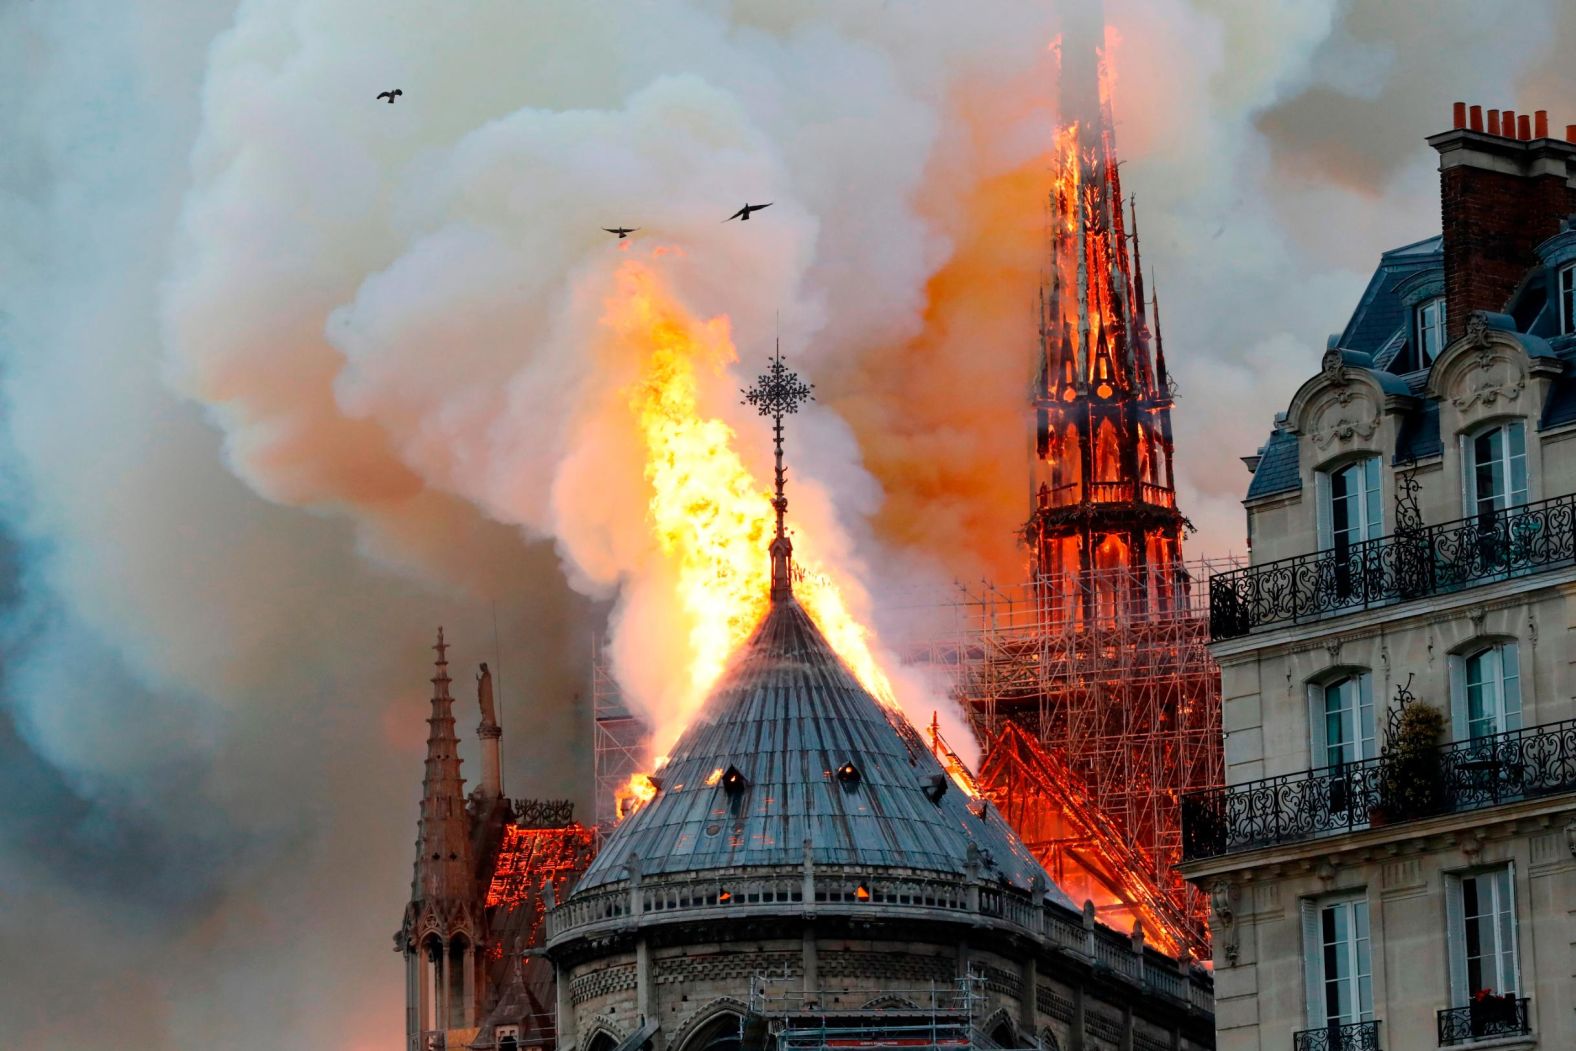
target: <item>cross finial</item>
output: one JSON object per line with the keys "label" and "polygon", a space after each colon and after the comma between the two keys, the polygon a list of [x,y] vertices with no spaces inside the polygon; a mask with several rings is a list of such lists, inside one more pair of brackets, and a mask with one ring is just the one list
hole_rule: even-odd
{"label": "cross finial", "polygon": [[783,417],[795,413],[807,401],[813,398],[813,385],[806,383],[784,365],[779,342],[768,368],[751,388],[741,390],[747,404],[753,405],[761,415],[773,417],[775,456],[775,492],[773,504],[776,514],[776,533],[770,548],[772,559],[772,597],[774,601],[791,597],[791,542],[786,536],[785,519],[787,505],[783,459]]}

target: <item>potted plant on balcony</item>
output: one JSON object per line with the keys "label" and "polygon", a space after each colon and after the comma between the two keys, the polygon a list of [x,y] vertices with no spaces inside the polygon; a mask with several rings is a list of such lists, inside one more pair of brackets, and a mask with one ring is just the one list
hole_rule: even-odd
{"label": "potted plant on balcony", "polygon": [[1436,706],[1416,700],[1409,689],[1410,675],[1407,684],[1397,686],[1397,705],[1388,714],[1385,738],[1378,769],[1378,803],[1369,812],[1370,824],[1377,824],[1429,815],[1440,810],[1444,798],[1439,746],[1444,732],[1444,714]]}
{"label": "potted plant on balcony", "polygon": [[1469,1005],[1469,1023],[1472,1037],[1479,1037],[1515,1031],[1518,1027],[1517,1010],[1517,999],[1514,993],[1495,994],[1491,989],[1486,988],[1475,991]]}

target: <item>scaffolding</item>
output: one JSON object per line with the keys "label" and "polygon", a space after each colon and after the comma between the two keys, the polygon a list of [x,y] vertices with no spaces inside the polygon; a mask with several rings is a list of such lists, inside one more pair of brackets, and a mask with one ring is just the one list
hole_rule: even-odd
{"label": "scaffolding", "polygon": [[592,731],[594,778],[594,823],[601,829],[610,828],[619,818],[619,800],[634,774],[643,772],[645,743],[649,732],[644,722],[625,706],[618,683],[612,672],[604,643],[596,642],[593,647]]}
{"label": "scaffolding", "polygon": [[[990,754],[1010,724],[1022,729],[1088,796],[1077,801],[1080,809],[1096,808],[1105,828],[1115,829],[1127,851],[1142,862],[1144,881],[1171,898],[1179,913],[1203,919],[1203,903],[1172,869],[1180,859],[1180,797],[1185,791],[1219,785],[1223,780],[1218,669],[1208,651],[1207,581],[1210,574],[1235,566],[1229,561],[1094,570],[1074,578],[1048,578],[1007,588],[984,583],[978,590],[961,589],[945,607],[932,637],[904,648],[909,661],[945,670],[974,731],[987,750],[979,778],[984,795],[1016,801],[1009,814],[1019,832],[1054,870],[1063,848],[1044,839],[1044,809],[1057,805],[1055,796],[1030,782],[1052,768],[1020,747],[1014,762],[993,762]],[[1203,927],[1199,922],[1190,941],[1199,941]]]}

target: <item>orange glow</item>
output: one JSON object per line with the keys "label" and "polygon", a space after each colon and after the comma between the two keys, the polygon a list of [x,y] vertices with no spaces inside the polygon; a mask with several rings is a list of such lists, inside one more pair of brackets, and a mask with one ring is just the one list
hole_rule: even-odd
{"label": "orange glow", "polygon": [[723,769],[719,767],[714,769],[704,782],[707,787],[715,786],[720,780],[723,774]]}
{"label": "orange glow", "polygon": [[[737,360],[726,317],[696,320],[684,310],[650,266],[631,260],[619,267],[615,293],[606,301],[604,322],[641,354],[641,374],[626,394],[645,452],[644,477],[650,486],[646,518],[661,557],[668,561],[674,580],[676,613],[686,628],[689,652],[688,675],[681,711],[662,714],[668,721],[653,728],[659,749],[676,738],[723,671],[730,657],[762,620],[769,605],[770,569],[767,549],[774,527],[769,493],[753,476],[737,451],[734,429],[702,408],[702,388]],[[891,685],[872,652],[869,631],[852,616],[835,579],[808,559],[799,559],[795,596],[865,688],[886,705],[897,705]],[[656,791],[632,779],[627,796],[638,806]]]}
{"label": "orange glow", "polygon": [[645,773],[635,773],[615,796],[615,805],[617,817],[623,819],[656,796],[657,785]]}

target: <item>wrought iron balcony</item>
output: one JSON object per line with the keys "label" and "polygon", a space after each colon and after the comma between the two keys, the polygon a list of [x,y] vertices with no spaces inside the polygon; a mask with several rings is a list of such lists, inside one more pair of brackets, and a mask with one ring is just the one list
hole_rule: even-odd
{"label": "wrought iron balcony", "polygon": [[1438,1012],[1438,1043],[1441,1047],[1465,1044],[1478,1040],[1530,1034],[1529,997],[1489,996],[1463,1007],[1443,1009]]}
{"label": "wrought iron balcony", "polygon": [[1379,1039],[1379,1021],[1367,1021],[1341,1025],[1334,1024],[1295,1033],[1293,1037],[1293,1051],[1382,1051]]}
{"label": "wrought iron balcony", "polygon": [[1280,843],[1299,841],[1444,813],[1468,811],[1553,793],[1576,791],[1576,723],[1575,719],[1447,744],[1410,755],[1379,758],[1187,794],[1182,801],[1183,860],[1203,859]]}
{"label": "wrought iron balcony", "polygon": [[1210,581],[1211,640],[1238,638],[1260,627],[1297,622],[1412,598],[1454,591],[1487,582],[1576,562],[1576,493],[1433,526],[1423,526],[1384,537],[1214,575]]}

